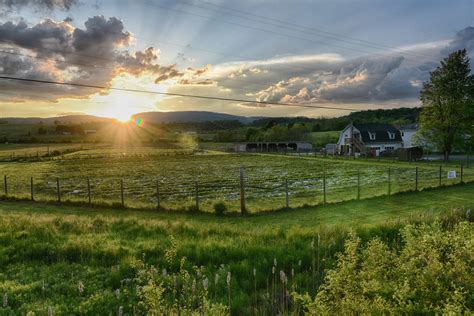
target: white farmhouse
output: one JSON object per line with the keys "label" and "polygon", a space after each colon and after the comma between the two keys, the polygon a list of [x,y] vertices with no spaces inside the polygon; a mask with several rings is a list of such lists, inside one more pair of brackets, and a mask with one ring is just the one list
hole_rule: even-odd
{"label": "white farmhouse", "polygon": [[419,124],[417,123],[413,123],[400,127],[399,130],[400,130],[404,148],[410,148],[416,146],[414,142],[414,135],[418,132],[419,128]]}
{"label": "white farmhouse", "polygon": [[400,131],[391,125],[387,124],[362,124],[350,123],[341,133],[337,144],[338,146],[338,153],[345,155],[352,155],[357,156],[361,154],[366,154],[376,156],[385,151],[392,151],[403,147],[403,143]]}

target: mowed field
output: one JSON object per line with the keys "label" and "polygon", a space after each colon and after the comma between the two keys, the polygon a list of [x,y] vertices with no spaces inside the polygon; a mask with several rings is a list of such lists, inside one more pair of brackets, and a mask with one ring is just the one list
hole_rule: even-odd
{"label": "mowed field", "polygon": [[[357,198],[357,185],[359,180],[361,198],[402,191],[415,190],[416,174],[415,165],[402,163],[358,162],[307,157],[255,154],[228,154],[210,151],[194,152],[187,150],[144,148],[119,149],[113,148],[87,148],[53,158],[32,162],[27,160],[0,164],[0,174],[8,176],[8,195],[23,198],[30,198],[31,180],[33,176],[35,197],[39,200],[53,200],[57,198],[57,179],[59,179],[62,201],[88,201],[87,179],[89,178],[93,203],[108,204],[117,204],[121,203],[120,180],[124,182],[124,198],[126,206],[137,208],[154,208],[157,204],[157,185],[159,185],[161,206],[168,209],[184,209],[195,205],[197,189],[201,210],[210,211],[215,201],[225,201],[233,212],[239,210],[239,168],[244,165],[246,182],[246,196],[249,210],[254,212],[285,207],[285,181],[288,181],[290,206],[314,205],[324,202],[324,182],[326,182],[326,202],[333,202]],[[439,167],[421,165],[418,172],[418,185],[419,189],[439,185]],[[451,184],[459,182],[460,167],[450,166],[448,170],[457,170],[458,179],[447,180],[446,170],[442,172],[442,184]],[[472,170],[464,169],[464,180],[469,181],[474,175]]]}
{"label": "mowed field", "polygon": [[[439,186],[459,183],[461,171],[460,165],[443,166],[440,175],[440,165],[432,165],[372,160],[335,159],[307,156],[264,154],[237,154],[206,150],[198,151],[187,148],[173,149],[162,149],[150,147],[124,148],[114,148],[95,145],[77,145],[73,148],[66,146],[55,149],[59,154],[53,157],[28,158],[28,153],[35,153],[35,148],[17,148],[1,151],[5,155],[26,151],[25,159],[0,162],[0,175],[7,176],[7,190],[10,197],[31,198],[31,177],[35,200],[52,201],[57,199],[57,184],[59,179],[61,200],[88,203],[88,178],[92,203],[103,205],[121,205],[121,181],[123,181],[124,202],[127,208],[156,208],[159,190],[160,206],[166,209],[195,209],[197,195],[200,211],[213,211],[213,205],[219,201],[225,202],[230,212],[240,211],[240,189],[239,174],[241,165],[245,170],[245,190],[247,207],[250,212],[256,212],[280,209],[286,207],[286,191],[287,187],[290,207],[328,203],[413,190]],[[474,167],[463,169],[465,183],[474,180]],[[447,171],[457,171],[457,178],[447,179]],[[0,181],[0,194],[5,192],[5,183]],[[416,168],[418,168],[418,185],[416,179]]]}

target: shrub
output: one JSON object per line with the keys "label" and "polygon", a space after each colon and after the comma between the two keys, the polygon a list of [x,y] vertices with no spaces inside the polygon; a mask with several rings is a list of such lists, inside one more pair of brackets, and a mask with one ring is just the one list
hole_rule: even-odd
{"label": "shrub", "polygon": [[216,215],[222,215],[227,211],[227,207],[225,203],[226,202],[220,201],[216,203],[215,203],[213,207],[214,207],[214,212],[215,210]]}

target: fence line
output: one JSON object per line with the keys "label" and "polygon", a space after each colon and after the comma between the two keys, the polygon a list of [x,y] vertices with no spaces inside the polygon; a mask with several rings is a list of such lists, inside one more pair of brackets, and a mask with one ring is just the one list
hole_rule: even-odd
{"label": "fence line", "polygon": [[[438,186],[470,182],[474,181],[474,171],[461,166],[458,174],[454,174],[453,170],[449,170],[444,181],[442,165],[438,170],[425,170],[421,173],[418,166],[413,168],[413,178],[407,174],[407,168],[401,169],[386,168],[386,179],[387,191],[383,192],[383,181],[376,181],[369,179],[363,184],[361,169],[349,174],[349,178],[329,177],[324,169],[321,178],[297,180],[290,181],[287,177],[280,179],[280,184],[273,181],[269,183],[261,179],[255,183],[247,180],[245,166],[240,166],[238,180],[234,183],[226,183],[214,184],[210,182],[202,182],[194,181],[194,186],[183,182],[179,188],[163,190],[162,186],[168,184],[158,178],[154,183],[155,188],[151,190],[152,195],[144,195],[148,200],[144,204],[154,203],[154,208],[159,209],[167,208],[162,205],[169,199],[174,198],[175,204],[184,206],[190,198],[194,201],[194,211],[203,210],[203,201],[217,201],[222,200],[222,196],[216,198],[213,194],[226,194],[232,196],[226,200],[230,203],[239,201],[240,207],[238,211],[243,215],[247,214],[249,201],[255,201],[265,203],[266,198],[281,200],[276,208],[290,209],[290,202],[295,206],[314,199],[320,201],[309,205],[325,204],[332,202],[355,199],[362,200],[362,192],[366,193],[366,198],[381,195],[393,195],[394,193],[413,190],[415,191]],[[98,203],[94,203],[94,196],[107,204],[114,201],[111,197],[91,184],[91,179],[86,177],[86,195],[81,199],[68,198],[78,189],[70,190],[64,189],[67,182],[56,177],[55,188],[50,185],[45,186],[31,176],[29,180],[29,199],[33,201],[52,200],[47,190],[54,188],[56,192],[56,202],[80,202],[91,206]],[[146,187],[142,185],[137,188],[126,183],[122,177],[117,183],[118,189],[107,189],[108,193],[118,191],[117,198],[121,207],[128,207],[126,200],[133,201],[134,206],[138,200],[133,190],[143,193]],[[15,190],[16,178],[4,174],[3,189],[3,198],[26,198],[27,191]],[[79,183],[75,181],[75,188],[79,187]],[[354,196],[350,193],[356,189]]]}

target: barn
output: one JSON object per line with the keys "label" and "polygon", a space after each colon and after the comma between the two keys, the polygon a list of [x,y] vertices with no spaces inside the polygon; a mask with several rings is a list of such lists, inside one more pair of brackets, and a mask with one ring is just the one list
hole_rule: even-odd
{"label": "barn", "polygon": [[234,144],[234,151],[237,152],[307,152],[312,150],[314,148],[310,142],[300,141],[282,141],[280,142],[240,142]]}

